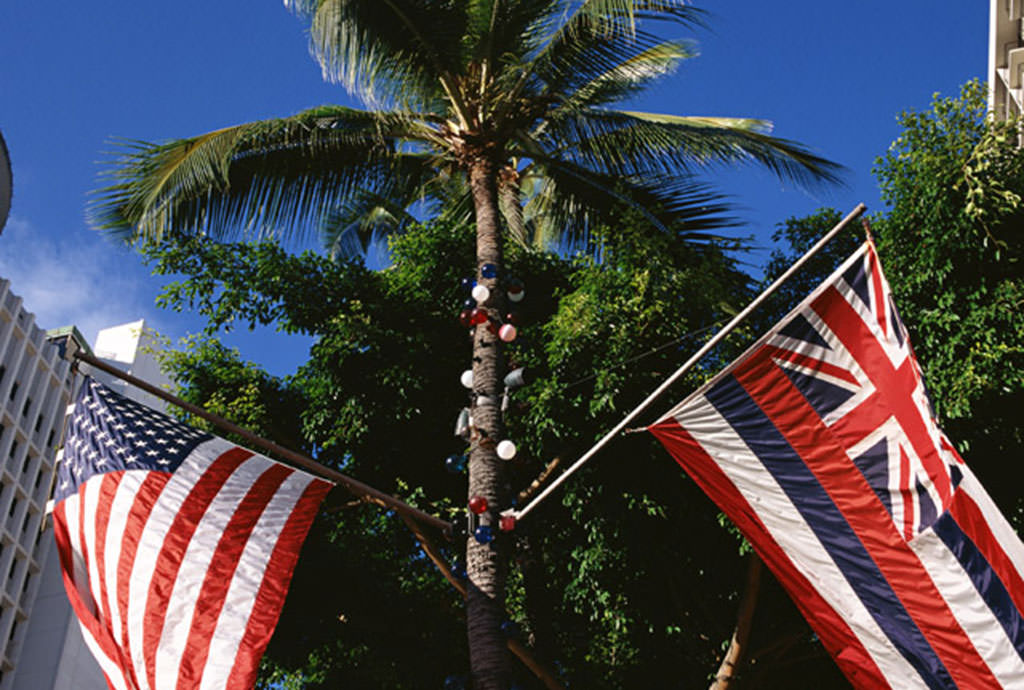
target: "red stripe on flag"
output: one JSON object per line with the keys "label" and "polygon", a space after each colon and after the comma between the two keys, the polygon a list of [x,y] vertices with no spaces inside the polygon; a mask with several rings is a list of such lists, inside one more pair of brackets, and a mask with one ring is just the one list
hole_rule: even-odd
{"label": "red stripe on flag", "polygon": [[881,345],[860,316],[835,288],[830,286],[811,305],[814,310],[840,339],[874,385],[880,397],[876,403],[896,418],[940,495],[943,506],[948,505],[952,492],[949,478],[943,462],[936,449],[921,413],[911,396],[918,384],[913,358],[907,357],[899,368],[895,369]]}
{"label": "red stripe on flag", "polygon": [[313,480],[306,489],[288,519],[280,534],[264,573],[259,592],[257,596],[229,678],[223,690],[249,690],[255,683],[259,662],[276,626],[302,544],[320,504],[332,487],[329,483],[319,480]]}
{"label": "red stripe on flag", "polygon": [[130,675],[134,687],[141,687],[136,676],[137,670],[132,662],[131,644],[128,629],[129,587],[133,568],[140,538],[154,506],[172,475],[161,472],[149,472],[142,482],[135,494],[125,526],[121,552],[118,559],[117,602],[122,628],[121,637],[125,661],[124,667]]}
{"label": "red stripe on flag", "polygon": [[859,688],[889,688],[889,684],[856,635],[797,568],[774,539],[752,507],[714,460],[694,438],[671,417],[648,428],[670,452],[683,469],[713,501],[727,513],[789,594],[792,600],[813,628],[827,651],[850,681]]}
{"label": "red stripe on flag", "polygon": [[194,616],[179,670],[177,685],[178,690],[188,690],[199,686],[209,654],[209,643],[215,631],[238,562],[260,517],[282,483],[294,470],[276,462],[256,480],[233,514],[218,543],[205,577],[194,609],[203,615]]}
{"label": "red stripe on flag", "polygon": [[174,588],[185,552],[193,534],[206,511],[234,470],[253,454],[241,448],[232,448],[219,456],[211,463],[191,489],[166,532],[166,536],[157,559],[145,604],[143,623],[143,655],[146,662],[146,672],[150,687],[155,689],[156,657],[160,639],[163,631],[166,609]]}
{"label": "red stripe on flag", "polygon": [[988,522],[978,506],[966,492],[962,490],[955,493],[953,501],[949,509],[950,513],[965,534],[970,538],[989,564],[1008,592],[1016,608],[1020,611],[1024,611],[1024,580],[1010,558],[1004,551],[989,526]]}
{"label": "red stripe on flag", "polygon": [[[54,531],[65,589],[70,603],[79,621],[86,629],[105,655],[125,671],[125,665],[121,649],[113,639],[109,629],[102,625],[83,600],[74,582],[72,574],[74,568],[72,551],[65,514],[65,501],[60,501],[54,508],[53,515]],[[84,486],[79,488],[79,499],[83,492]]]}
{"label": "red stripe on flag", "polygon": [[904,539],[908,541],[914,537],[914,493],[912,483],[913,476],[910,465],[910,460],[903,447],[900,445],[899,486],[899,490],[902,498],[904,531]]}
{"label": "red stripe on flag", "polygon": [[105,625],[110,626],[111,614],[107,588],[108,577],[106,573],[105,552],[105,543],[110,516],[110,507],[124,472],[112,472],[101,475],[101,482],[95,518],[95,544],[97,569],[99,576],[100,600],[100,607]]}
{"label": "red stripe on flag", "polygon": [[872,281],[875,304],[874,310],[876,314],[879,327],[883,336],[887,336],[888,332],[886,317],[886,306],[883,291],[881,275],[882,274],[877,256],[873,249],[868,252],[869,271]]}
{"label": "red stripe on flag", "polygon": [[766,357],[758,354],[735,371],[735,376],[813,473],[847,521],[958,686],[964,688],[998,688],[998,683],[936,588],[918,557],[903,539],[885,508],[830,431],[784,373]]}

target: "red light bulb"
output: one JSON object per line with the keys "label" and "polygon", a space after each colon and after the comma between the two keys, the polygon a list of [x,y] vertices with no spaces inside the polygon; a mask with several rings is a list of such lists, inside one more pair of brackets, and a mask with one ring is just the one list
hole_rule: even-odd
{"label": "red light bulb", "polygon": [[468,506],[471,512],[477,515],[479,515],[486,511],[488,507],[488,503],[486,498],[482,496],[474,496],[469,499]]}

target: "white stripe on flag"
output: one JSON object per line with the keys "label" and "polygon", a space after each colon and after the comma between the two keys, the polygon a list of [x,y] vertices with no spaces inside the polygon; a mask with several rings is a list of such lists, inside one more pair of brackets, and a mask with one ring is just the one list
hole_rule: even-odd
{"label": "white stripe on flag", "polygon": [[106,536],[104,556],[107,579],[107,594],[111,618],[110,625],[114,639],[120,647],[124,645],[123,624],[122,613],[118,599],[119,575],[119,565],[122,554],[124,536],[131,510],[143,481],[149,473],[141,471],[124,471],[111,504],[110,517]]}
{"label": "white stripe on flag", "polygon": [[978,652],[1004,688],[1024,688],[1024,665],[1001,625],[977,591],[973,583],[956,558],[930,527],[909,543],[917,555],[952,612]]}
{"label": "white stripe on flag", "polygon": [[[292,472],[281,485],[259,519],[240,558],[209,646],[209,653],[200,690],[214,690],[225,686],[234,665],[242,635],[237,631],[246,629],[252,608],[266,572],[266,566],[283,528],[302,494],[315,478],[303,472]],[[274,542],[269,541],[266,535],[275,535]]]}
{"label": "white stripe on flag", "polygon": [[[872,657],[884,677],[902,679],[901,690],[927,687],[918,673],[895,648],[863,604],[837,566],[776,480],[717,410],[701,395],[690,401],[685,409],[674,410],[676,419],[713,458],[719,467],[749,504],[796,569],[808,580],[825,602],[843,618],[868,654]],[[814,564],[814,569],[808,569],[805,564]]]}
{"label": "white stripe on flag", "polygon": [[222,487],[199,522],[182,558],[179,574],[174,583],[167,610],[156,656],[156,686],[158,690],[165,688],[172,689],[176,686],[183,655],[187,644],[197,601],[201,594],[205,576],[220,540],[243,498],[263,472],[274,464],[262,456],[253,456],[237,467]]}

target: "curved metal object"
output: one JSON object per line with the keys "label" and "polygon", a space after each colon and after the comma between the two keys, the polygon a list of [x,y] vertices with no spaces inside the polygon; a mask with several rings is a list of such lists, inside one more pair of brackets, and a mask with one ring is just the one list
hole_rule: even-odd
{"label": "curved metal object", "polygon": [[0,232],[2,232],[10,210],[12,194],[12,183],[13,177],[10,162],[9,154],[1,131],[0,133]]}

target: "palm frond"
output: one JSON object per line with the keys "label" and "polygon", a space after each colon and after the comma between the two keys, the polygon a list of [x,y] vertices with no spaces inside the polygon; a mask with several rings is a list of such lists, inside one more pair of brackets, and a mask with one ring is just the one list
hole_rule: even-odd
{"label": "palm frond", "polygon": [[629,211],[637,212],[648,221],[653,229],[669,233],[686,242],[700,242],[720,238],[714,231],[736,225],[735,219],[727,215],[728,207],[719,194],[688,176],[681,175],[632,178],[601,174],[562,160],[541,158],[534,164],[537,168],[535,173],[540,181],[539,191],[526,203],[526,215],[541,237],[548,243],[569,235],[586,234],[598,225]]}
{"label": "palm frond", "polygon": [[657,35],[640,28],[640,23],[657,20],[670,21],[690,26],[703,25],[703,13],[682,0],[584,0],[552,33],[536,53],[523,66],[523,71],[533,82],[528,90],[537,93],[560,94],[573,91],[642,52],[656,46],[663,41]]}
{"label": "palm frond", "polygon": [[681,61],[697,56],[693,42],[677,40],[664,42],[641,50],[572,91],[550,111],[549,116],[555,119],[578,110],[623,100],[640,92],[653,81],[671,73]]}
{"label": "palm frond", "polygon": [[422,210],[429,213],[438,209],[439,201],[436,195],[444,183],[439,181],[435,155],[398,152],[389,167],[389,175],[368,179],[337,207],[331,210],[320,222],[320,235],[324,246],[334,258],[364,257],[372,243],[403,232],[416,217],[408,210],[415,204],[422,204]]}
{"label": "palm frond", "polygon": [[169,231],[204,233],[219,239],[268,234],[287,236],[298,234],[368,180],[388,175],[396,159],[396,147],[404,135],[419,140],[430,127],[407,115],[375,113],[325,105],[285,119],[261,121],[225,128],[196,137],[163,143],[132,141],[120,142],[106,173],[100,176],[111,184],[96,191],[88,212],[91,225],[126,241],[157,240]]}
{"label": "palm frond", "polygon": [[375,0],[369,3],[350,0],[286,0],[286,6],[310,21],[311,49],[327,80],[342,84],[354,95],[373,108],[399,106],[441,113],[446,97],[458,99],[458,94],[445,93],[446,76],[461,72],[461,43],[466,27],[466,16],[462,3],[421,0]]}
{"label": "palm frond", "polygon": [[333,210],[323,222],[321,236],[325,247],[333,259],[344,258],[365,257],[373,243],[390,236],[403,233],[416,218],[407,210],[407,205],[377,193],[366,190],[357,190],[339,207]]}
{"label": "palm frond", "polygon": [[691,172],[696,169],[715,165],[754,162],[764,166],[780,177],[807,186],[819,183],[838,183],[842,167],[812,153],[798,143],[770,136],[771,123],[762,120],[738,118],[692,117],[589,108],[579,110],[549,121],[541,134],[546,149],[586,167],[610,173],[629,176],[648,173],[663,174],[681,170]]}

